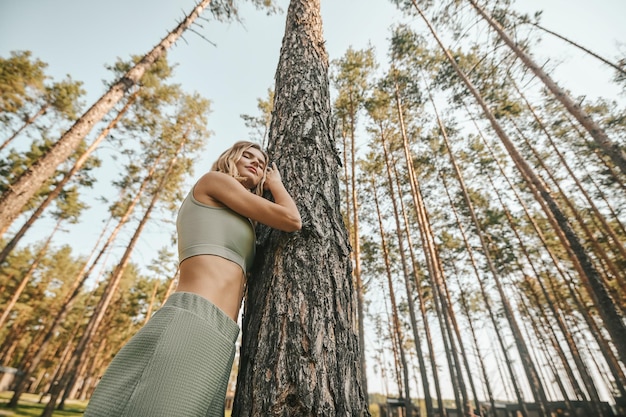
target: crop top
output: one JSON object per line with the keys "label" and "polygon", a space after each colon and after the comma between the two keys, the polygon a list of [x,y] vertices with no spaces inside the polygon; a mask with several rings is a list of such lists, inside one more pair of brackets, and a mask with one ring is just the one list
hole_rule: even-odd
{"label": "crop top", "polygon": [[255,253],[256,238],[254,228],[250,220],[225,207],[212,207],[198,201],[193,197],[193,187],[180,206],[176,223],[178,238],[179,263],[188,258],[193,256],[206,254],[219,256],[236,263],[241,267],[245,275],[252,265]]}

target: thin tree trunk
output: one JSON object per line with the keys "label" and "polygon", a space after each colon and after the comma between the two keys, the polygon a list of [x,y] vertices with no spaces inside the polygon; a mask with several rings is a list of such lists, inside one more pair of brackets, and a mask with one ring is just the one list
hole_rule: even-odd
{"label": "thin tree trunk", "polygon": [[5,306],[4,311],[0,317],[0,328],[3,327],[11,311],[17,302],[22,293],[40,262],[47,251],[53,237],[60,227],[63,220],[63,218],[59,218],[56,224],[45,243],[35,256],[33,261],[28,269],[24,274],[19,284],[15,289],[11,298]]}
{"label": "thin tree trunk", "polygon": [[[551,171],[546,165],[538,153],[530,143],[528,139],[523,133],[516,123],[512,121],[514,126],[524,141],[524,142],[555,186],[565,204],[573,215],[587,238],[601,264],[604,263],[608,271],[598,271],[601,276],[605,276],[609,272],[612,277],[617,280],[620,285],[626,287],[626,280],[615,263],[608,255],[607,251],[601,247],[597,239],[583,219],[579,211],[574,205],[561,186],[559,181],[555,178]],[[605,277],[605,284],[610,293],[618,300],[619,294],[608,285],[609,278]],[[573,180],[576,182],[577,180],[574,176]]]}
{"label": "thin tree trunk", "polygon": [[98,348],[91,361],[90,366],[85,375],[83,379],[83,382],[78,393],[70,396],[70,398],[75,398],[81,400],[85,400],[89,398],[89,393],[91,389],[91,386],[95,383],[97,379],[93,377],[97,369],[100,362],[99,359],[104,351],[108,347],[106,338],[104,338],[99,341]]}
{"label": "thin tree trunk", "polygon": [[[525,103],[542,132],[543,132],[557,155],[561,164],[567,171],[571,178],[575,183],[589,205],[598,221],[600,221],[605,231],[606,231],[613,241],[612,247],[616,247],[622,258],[626,260],[626,250],[620,239],[616,234],[612,227],[609,226],[606,220],[597,207],[570,166],[562,152],[558,148],[551,135],[533,107],[514,81],[512,81],[513,86]],[[615,219],[619,224],[619,219],[615,215]]]}
{"label": "thin tree trunk", "polygon": [[159,282],[157,280],[154,284],[150,299],[150,300],[147,311],[145,315],[144,321],[144,325],[147,323],[151,316],[154,305],[156,298],[157,291],[159,286]]}
{"label": "thin tree trunk", "polygon": [[365,355],[364,312],[364,289],[362,279],[361,261],[360,238],[359,220],[358,215],[359,206],[356,183],[356,155],[354,131],[355,127],[353,111],[351,114],[350,123],[351,145],[351,189],[352,209],[353,219],[352,223],[353,233],[353,249],[355,286],[357,305],[357,314],[359,338],[359,351],[363,353],[360,356],[360,361],[362,381],[361,382],[363,391],[367,393],[367,377]]}
{"label": "thin tree trunk", "polygon": [[[600,147],[611,159],[616,166],[626,175],[626,153],[620,148],[619,144],[612,142],[602,128],[562,89],[558,86],[542,68],[533,61],[531,57],[522,50],[508,35],[496,20],[489,15],[479,6],[475,0],[467,0],[474,8],[488,23],[498,34],[501,40],[505,42],[522,61],[539,78],[561,103],[579,122],[589,133],[594,139]],[[414,0],[412,0],[416,8],[418,7]]]}
{"label": "thin tree trunk", "polygon": [[[459,298],[460,298],[462,310],[467,319],[470,332],[475,352],[481,371],[484,386],[487,393],[487,398],[490,404],[490,413],[493,417],[497,417],[496,412],[496,407],[492,389],[484,358],[481,352],[475,327],[471,319],[469,303],[465,294],[466,294],[459,280],[456,280],[460,290]],[[483,414],[483,408],[481,406],[476,393],[474,393],[475,397],[476,408],[482,417]],[[464,244],[469,248],[469,243],[465,241]],[[458,273],[454,275],[458,278],[459,274]],[[448,193],[447,188],[445,193]],[[449,194],[448,197],[451,202]]]}
{"label": "thin tree trunk", "polygon": [[[69,312],[74,301],[79,294],[81,289],[95,268],[101,258],[107,251],[123,227],[130,218],[136,206],[139,202],[146,188],[149,184],[160,160],[160,156],[155,162],[143,181],[139,189],[121,217],[118,223],[103,246],[89,267],[89,262],[85,262],[82,269],[77,274],[72,284],[60,306],[60,310],[43,340],[37,347],[37,351],[30,365],[17,380],[14,389],[13,395],[7,407],[16,408],[22,394],[29,376],[36,369],[40,362],[48,344],[52,339],[57,329]],[[93,249],[97,248],[100,240],[103,236],[106,230],[106,226]]]}
{"label": "thin tree trunk", "polygon": [[[626,364],[626,325],[621,314],[616,307],[591,259],[577,236],[572,229],[567,218],[558,206],[552,197],[550,191],[536,175],[519,153],[506,133],[500,125],[480,94],[458,65],[450,53],[445,47],[437,35],[434,29],[415,1],[411,1],[429,28],[432,34],[460,78],[479,104],[485,115],[512,158],[530,189],[553,225],[555,231],[565,248],[570,248],[575,255],[572,260],[580,274],[581,279],[599,312],[610,335],[621,360]],[[626,162],[623,167],[626,171]]]}
{"label": "thin tree trunk", "polygon": [[167,35],[132,68],[112,85],[110,89],[87,110],[65,134],[57,141],[53,147],[15,181],[0,197],[0,230],[4,230],[9,225],[18,217],[22,209],[47,180],[52,176],[59,164],[65,161],[74,151],[91,130],[130,89],[140,81],[146,70],[162,56],[193,23],[212,0],[201,0],[181,23]]}
{"label": "thin tree trunk", "polygon": [[[499,201],[503,208],[509,224],[515,235],[522,251],[529,265],[532,269],[535,275],[535,282],[539,285],[544,299],[561,332],[567,343],[568,347],[587,390],[590,394],[593,400],[599,402],[599,398],[590,375],[580,355],[579,351],[567,326],[563,319],[562,315],[558,312],[549,293],[542,280],[539,271],[537,271],[524,242],[518,231],[512,216],[508,209],[505,207],[499,193],[495,192]],[[561,359],[571,383],[577,398],[582,400],[586,400],[585,396],[578,383],[577,379],[572,372],[558,339],[553,326],[548,322],[548,318],[543,309],[539,308],[541,313],[550,330],[551,335],[550,339],[553,343],[553,346]],[[541,306],[540,297],[535,292],[534,287],[531,282],[529,288],[536,301],[536,306]],[[497,190],[491,177],[488,178],[494,190]],[[530,281],[530,277],[526,277],[526,281]],[[599,408],[596,412],[601,414]],[[574,410],[569,403],[570,409]]]}
{"label": "thin tree trunk", "polygon": [[173,292],[178,280],[180,270],[179,270],[178,266],[177,269],[174,275],[171,279],[166,291],[165,295],[163,297],[161,304],[162,305],[166,302],[172,292]]}
{"label": "thin tree trunk", "polygon": [[[522,416],[527,417],[528,413],[525,402],[524,402],[518,380],[512,366],[513,362],[509,355],[507,345],[502,334],[502,330],[495,314],[492,304],[491,298],[488,293],[484,281],[481,277],[479,268],[476,260],[474,256],[474,250],[469,244],[464,228],[454,204],[450,206],[455,216],[456,221],[466,247],[480,290],[482,298],[496,334],[498,343],[505,358],[505,362],[509,376],[508,380],[512,383],[516,398],[521,409]],[[508,379],[501,375],[501,380],[505,381]],[[444,186],[447,191],[447,186],[443,176]]]}
{"label": "thin tree trunk", "polygon": [[[572,299],[575,303],[581,315],[584,319],[601,349],[608,364],[613,373],[616,381],[620,381],[616,384],[622,396],[626,397],[626,377],[613,353],[613,351],[598,328],[593,318],[590,316],[588,307],[583,305],[581,301],[582,298],[577,294],[571,281],[566,275],[561,265],[558,257],[551,248],[546,239],[541,229],[535,220],[524,202],[505,173],[503,168],[497,159],[493,150],[478,127],[475,120],[472,119],[483,142],[489,150],[493,160],[497,164],[501,174],[515,195],[527,218],[541,242],[570,293]],[[554,284],[552,280],[548,280],[552,287],[551,289],[553,294],[557,295],[558,293],[554,288]]]}
{"label": "thin tree trunk", "polygon": [[[421,347],[421,341],[418,332],[417,322],[414,311],[415,311],[412,293],[408,284],[408,275],[407,280],[406,290],[408,295],[409,311],[410,312],[419,367],[424,394],[425,406],[427,415],[433,415],[434,411],[433,406],[428,375],[424,358],[425,356]],[[419,267],[415,257],[412,240],[409,228],[409,223],[403,199],[399,198],[405,227],[407,243],[411,260],[416,291],[420,305],[421,317],[423,321],[426,338],[429,351],[433,352],[432,339],[430,333],[430,327],[427,318],[425,306],[425,302],[418,277],[417,270]],[[400,179],[394,161],[393,165],[399,195],[402,194],[400,184]],[[436,363],[430,363],[433,370],[432,377],[438,382],[439,378],[436,369]],[[381,138],[383,138],[384,132],[380,123],[379,126]],[[434,355],[430,357],[434,362]],[[395,202],[395,198],[392,198],[392,202]],[[382,148],[386,151],[384,144]]]}
{"label": "thin tree trunk", "polygon": [[436,116],[440,131],[446,147],[454,173],[460,187],[466,207],[469,213],[477,235],[479,239],[484,256],[495,283],[504,310],[505,316],[513,333],[514,340],[530,385],[531,391],[539,406],[541,416],[548,416],[547,403],[548,403],[544,388],[536,368],[530,356],[528,348],[521,333],[513,312],[512,308],[505,293],[491,256],[489,248],[477,217],[471,200],[464,181],[463,176],[459,168],[450,145],[446,130],[440,118],[436,107],[431,96],[431,102]]}
{"label": "thin tree trunk", "polygon": [[[392,327],[398,341],[398,351],[400,358],[403,380],[405,408],[407,416],[412,416],[412,408],[408,370],[408,366],[404,349],[404,337],[401,324],[399,318],[397,305],[391,270],[391,265],[389,257],[389,250],[383,224],[377,192],[376,185],[372,183],[372,188],[373,192],[381,241],[381,248],[386,271],[387,281],[392,312]],[[387,165],[388,177],[388,183],[391,189],[391,198],[393,202],[395,198],[393,191],[393,182],[390,176],[390,171]],[[396,207],[396,224],[400,223]],[[401,245],[399,250],[403,250]],[[405,282],[407,281],[407,277],[405,277]],[[410,299],[410,292],[408,296]]]}
{"label": "thin tree trunk", "polygon": [[522,23],[527,23],[541,30],[558,38],[579,49],[599,60],[622,74],[626,75],[626,70],[617,64],[612,62],[587,48],[559,34],[544,27],[537,23],[531,22],[523,19]]}
{"label": "thin tree trunk", "polygon": [[[388,152],[384,134],[381,127],[381,133],[380,137],[382,145],[387,177],[389,191],[389,195],[392,205],[396,227],[398,250],[400,256],[403,273],[403,279],[405,286],[409,311],[411,326],[416,347],[419,346],[419,341],[413,296],[413,292],[410,285],[410,275],[406,258],[404,243],[404,238],[402,233],[403,229],[400,222],[400,213],[398,207],[397,200],[401,200],[401,192],[399,188],[397,195],[394,188],[393,176],[391,167],[393,163],[390,159]],[[385,263],[389,262],[384,241],[384,232],[379,207],[376,190],[376,185],[372,184],[379,220],[379,225],[381,237],[384,246],[383,250],[385,254]],[[407,375],[407,379],[405,389],[405,405],[408,415],[412,417],[412,407]],[[389,285],[391,289],[392,282],[389,276]],[[391,301],[395,307],[395,296]],[[419,355],[422,349],[418,349]],[[408,375],[408,369],[404,372]]]}
{"label": "thin tree trunk", "polygon": [[8,138],[0,145],[0,151],[10,144],[21,132],[33,123],[34,123],[37,118],[46,113],[48,106],[49,108],[49,103],[46,103],[32,116],[27,120],[25,121],[23,125],[19,128]]}
{"label": "thin tree trunk", "polygon": [[30,216],[30,217],[6,245],[0,253],[0,263],[4,262],[6,258],[26,232],[43,213],[46,208],[57,198],[65,186],[69,181],[83,166],[90,156],[100,143],[116,125],[135,99],[137,95],[136,91],[128,101],[122,110],[118,114],[100,134],[82,155],[77,160],[72,168],[68,171],[51,192],[47,195],[45,199]]}

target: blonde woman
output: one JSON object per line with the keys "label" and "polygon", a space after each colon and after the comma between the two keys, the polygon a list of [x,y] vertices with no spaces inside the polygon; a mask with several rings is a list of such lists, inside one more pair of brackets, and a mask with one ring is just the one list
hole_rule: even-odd
{"label": "blonde woman", "polygon": [[[292,232],[301,229],[300,214],[293,200],[284,187],[275,164],[268,168],[268,156],[256,143],[242,141],[236,143],[219,157],[210,171],[201,177],[188,194],[179,209],[177,223],[180,275],[177,289],[149,321],[117,354],[98,385],[85,412],[84,417],[223,417],[225,394],[235,351],[235,342],[240,330],[236,321],[243,297],[247,273],[253,262],[255,251],[254,221],[283,231]],[[274,202],[260,197],[264,190],[271,191]]]}

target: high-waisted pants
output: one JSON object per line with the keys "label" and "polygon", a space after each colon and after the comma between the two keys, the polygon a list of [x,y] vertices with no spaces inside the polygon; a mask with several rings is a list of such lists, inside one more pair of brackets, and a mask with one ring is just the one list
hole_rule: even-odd
{"label": "high-waisted pants", "polygon": [[235,352],[235,342],[240,329],[234,321],[205,298],[192,293],[176,292],[171,295],[166,302],[117,354],[98,384],[83,417],[223,417],[226,391]]}

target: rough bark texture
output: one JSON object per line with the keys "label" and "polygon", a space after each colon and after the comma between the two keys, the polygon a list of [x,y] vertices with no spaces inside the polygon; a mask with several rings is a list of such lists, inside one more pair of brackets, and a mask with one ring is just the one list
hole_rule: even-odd
{"label": "rough bark texture", "polygon": [[259,248],[254,269],[249,280],[243,320],[243,341],[233,416],[369,416],[368,404],[361,386],[357,329],[354,322],[355,306],[347,232],[340,213],[340,196],[338,182],[339,159],[332,134],[333,130],[328,81],[328,61],[323,42],[319,0],[292,0],[289,7],[281,54],[276,76],[276,100],[270,132],[269,153],[281,171],[284,183],[298,205],[303,221],[302,231],[290,234],[260,227],[258,231]]}

